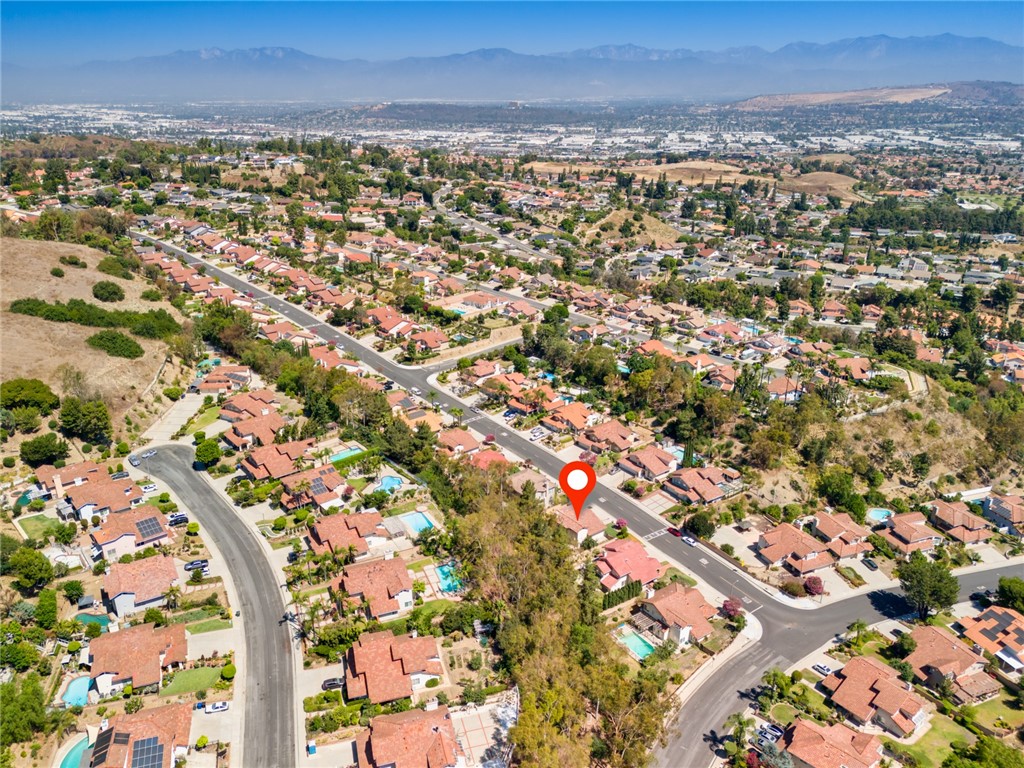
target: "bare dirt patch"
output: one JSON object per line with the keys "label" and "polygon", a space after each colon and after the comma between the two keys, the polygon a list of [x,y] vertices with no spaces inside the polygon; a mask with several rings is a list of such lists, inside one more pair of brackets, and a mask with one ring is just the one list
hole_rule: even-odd
{"label": "bare dirt patch", "polygon": [[817,161],[824,163],[836,163],[855,162],[856,158],[852,155],[844,153],[826,153],[822,154],[810,155],[802,158],[809,162]]}
{"label": "bare dirt patch", "polygon": [[796,177],[788,177],[778,185],[781,190],[792,192],[804,192],[808,194],[834,194],[847,201],[861,201],[865,199],[853,191],[853,187],[858,181],[852,177],[836,173],[820,171],[806,174]]}
{"label": "bare dirt patch", "polygon": [[934,87],[884,88],[844,91],[795,94],[781,94],[760,96],[735,104],[736,108],[743,110],[766,110],[834,104],[855,105],[881,104],[890,103],[905,104],[939,97],[950,92],[950,88]]}

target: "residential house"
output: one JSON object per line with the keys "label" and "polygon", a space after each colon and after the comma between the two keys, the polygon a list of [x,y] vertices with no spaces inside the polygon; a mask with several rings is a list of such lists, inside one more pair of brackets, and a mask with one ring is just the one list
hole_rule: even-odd
{"label": "residential house", "polygon": [[784,566],[796,574],[802,576],[824,567],[833,566],[834,558],[824,543],[790,523],[783,523],[761,534],[757,546],[757,555],[771,566]]}
{"label": "residential house", "polygon": [[368,555],[371,549],[383,546],[391,537],[384,525],[380,512],[363,512],[350,514],[342,513],[320,516],[310,528],[307,541],[311,550],[317,555],[329,552],[341,556],[350,556],[358,560]]}
{"label": "residential house", "polygon": [[143,768],[173,768],[189,755],[193,708],[190,702],[143,709],[133,714],[117,714],[101,721],[100,730],[91,749],[89,768]]}
{"label": "residential house", "polygon": [[506,467],[510,465],[509,461],[500,450],[493,449],[483,451],[479,451],[470,457],[469,462],[472,466],[485,471],[489,470],[493,467]]}
{"label": "residential house", "polygon": [[479,386],[488,379],[495,376],[512,371],[512,366],[500,360],[494,360],[480,359],[461,373],[462,378],[468,383],[474,386]]}
{"label": "residential house", "polygon": [[115,562],[110,564],[107,575],[103,579],[102,590],[110,610],[121,619],[151,607],[162,607],[165,603],[165,596],[170,588],[179,584],[178,574],[173,558],[159,555],[126,563]]}
{"label": "residential house", "polygon": [[740,473],[734,469],[709,466],[681,469],[671,474],[662,489],[675,498],[694,504],[709,504],[723,499],[739,491],[741,487],[739,483]]}
{"label": "residential house", "polygon": [[300,461],[309,460],[315,441],[311,438],[309,439],[277,444],[273,443],[255,448],[240,462],[240,467],[250,480],[257,481],[269,479],[281,479],[300,470]]}
{"label": "residential house", "polygon": [[464,455],[471,455],[479,450],[480,444],[469,431],[461,428],[452,428],[442,431],[438,436],[438,446],[440,450],[453,457]]}
{"label": "residential house", "polygon": [[926,504],[931,513],[931,520],[934,526],[950,537],[964,544],[975,544],[987,542],[992,536],[989,524],[981,517],[971,512],[963,501],[948,502],[940,498]]}
{"label": "residential house", "polygon": [[821,683],[822,687],[830,692],[832,704],[844,711],[852,721],[860,725],[877,725],[900,738],[911,735],[924,723],[927,716],[925,701],[912,691],[911,686],[901,680],[896,670],[870,656],[859,656],[851,659],[843,668],[828,675]]}
{"label": "residential house", "polygon": [[994,656],[1006,671],[1018,673],[1024,670],[1024,615],[1015,610],[998,606],[991,606],[977,616],[962,618],[959,623],[963,629],[963,636],[974,644],[976,650],[986,651]]}
{"label": "residential house", "polygon": [[401,559],[388,559],[347,565],[342,574],[331,583],[331,590],[337,600],[345,599],[363,607],[368,618],[383,621],[394,618],[412,609],[414,600],[412,580],[406,565]]}
{"label": "residential house", "polygon": [[576,445],[584,450],[599,454],[609,451],[616,453],[623,453],[640,445],[643,441],[641,435],[617,419],[611,420],[589,427],[576,437]]}
{"label": "residential house", "polygon": [[775,401],[780,401],[784,403],[793,403],[799,401],[805,392],[803,385],[798,381],[787,376],[778,376],[770,381],[766,387],[767,392],[770,400]]}
{"label": "residential house", "polygon": [[107,515],[98,528],[91,528],[89,533],[92,543],[92,554],[94,559],[99,560],[114,561],[125,555],[133,555],[148,547],[158,547],[167,544],[175,538],[172,529],[165,524],[165,517],[156,507],[146,504],[128,511]]}
{"label": "residential house", "polygon": [[789,755],[795,768],[880,768],[883,757],[883,744],[877,736],[857,731],[844,724],[821,725],[811,720],[797,718],[776,745],[779,749]]}
{"label": "residential house", "polygon": [[522,495],[527,487],[527,483],[532,484],[534,495],[547,506],[551,503],[555,490],[558,486],[557,482],[551,480],[535,470],[530,468],[524,468],[508,476],[507,480],[511,488],[518,494]]}
{"label": "residential house", "polygon": [[68,494],[66,488],[80,486],[90,482],[105,481],[108,475],[105,469],[95,462],[86,460],[58,468],[51,465],[44,465],[37,468],[35,473],[39,486],[44,492],[43,496],[47,498],[62,499]]}
{"label": "residential house", "polygon": [[501,315],[518,320],[532,320],[540,314],[540,310],[523,300],[518,300],[510,303],[501,309]]}
{"label": "residential house", "polygon": [[829,361],[829,366],[834,366],[838,371],[840,376],[858,382],[862,382],[870,380],[874,375],[871,361],[867,358],[862,357],[844,358],[833,357]]}
{"label": "residential house", "polygon": [[232,427],[221,434],[224,441],[236,451],[242,451],[261,446],[273,444],[276,434],[287,422],[278,412],[273,411],[267,415],[255,417],[232,423]]}
{"label": "residential house", "polygon": [[699,643],[714,632],[709,620],[719,612],[704,597],[698,589],[685,586],[679,582],[672,583],[655,591],[651,597],[640,602],[640,612],[652,621],[646,628],[664,641],[670,641],[682,646],[695,642]]}
{"label": "residential house", "polygon": [[704,381],[705,385],[718,389],[723,392],[727,393],[732,392],[735,388],[737,376],[737,372],[732,365],[716,367]]}
{"label": "residential house", "polygon": [[867,540],[871,534],[869,529],[857,523],[846,513],[837,513],[829,514],[821,511],[813,519],[813,532],[826,543],[829,550],[838,560],[851,557],[855,558],[860,554],[872,551],[873,547]]}
{"label": "residential house", "polygon": [[619,459],[618,466],[629,475],[656,482],[664,481],[678,467],[678,461],[675,456],[655,446],[648,446]]}
{"label": "residential house", "polygon": [[231,397],[222,404],[219,415],[220,418],[231,423],[267,415],[279,408],[279,402],[274,393],[266,388],[249,392],[242,392]]}
{"label": "residential house", "polygon": [[541,424],[554,432],[566,432],[574,435],[582,432],[589,427],[596,425],[602,418],[601,414],[594,412],[583,401],[576,400],[569,402],[559,401],[541,420]]}
{"label": "residential house", "polygon": [[185,624],[177,623],[161,627],[151,624],[134,625],[115,633],[104,633],[88,642],[88,659],[85,663],[89,666],[92,683],[102,699],[119,693],[128,685],[135,693],[156,692],[161,685],[164,673],[184,666],[188,659],[188,654]]}
{"label": "residential house", "polygon": [[320,513],[343,505],[343,497],[350,494],[346,494],[347,483],[332,464],[326,464],[282,477],[283,492],[280,499],[282,507],[286,510],[291,511],[311,505]]}
{"label": "residential house", "polygon": [[410,341],[418,352],[438,352],[447,348],[449,341],[447,335],[440,331],[431,330],[414,333],[410,336]]}
{"label": "residential house", "polygon": [[984,501],[983,509],[985,517],[993,523],[997,529],[1004,530],[1009,534],[1024,539],[1024,496],[1017,495],[1011,496],[1005,496],[994,494]]}
{"label": "residential house", "polygon": [[365,699],[375,704],[383,704],[410,697],[415,693],[425,689],[431,680],[440,681],[443,671],[437,640],[431,634],[420,637],[408,634],[396,636],[389,630],[362,634],[345,654],[345,696],[347,701]]}
{"label": "residential house", "polygon": [[415,709],[395,714],[378,716],[371,719],[368,728],[361,730],[356,737],[355,745],[357,768],[466,768],[467,764],[464,752],[456,737],[447,706],[439,706],[433,709],[423,710]]}
{"label": "residential house", "polygon": [[606,591],[612,591],[625,585],[627,581],[638,581],[645,586],[663,576],[665,568],[657,560],[649,556],[641,543],[633,539],[617,539],[608,544],[602,554],[596,559],[595,563],[602,587]]}
{"label": "residential house", "polygon": [[940,533],[928,525],[925,515],[919,512],[910,512],[889,517],[885,522],[886,527],[881,534],[888,543],[906,559],[915,551],[929,552],[944,539]]}
{"label": "residential house", "polygon": [[847,307],[841,303],[834,300],[828,299],[822,304],[822,319],[837,321],[841,319],[845,319],[847,315]]}
{"label": "residential house", "polygon": [[582,545],[589,537],[596,542],[603,541],[605,525],[591,508],[585,506],[577,516],[571,505],[557,505],[547,510],[555,515],[560,525],[567,530],[577,545]]}
{"label": "residential house", "polygon": [[960,703],[973,703],[990,697],[1001,689],[1001,684],[984,671],[986,661],[983,655],[961,641],[944,627],[928,626],[918,626],[910,633],[916,648],[903,660],[913,668],[916,680],[935,689],[946,679],[952,686],[955,700]]}
{"label": "residential house", "polygon": [[143,503],[144,495],[141,489],[129,478],[114,480],[105,475],[102,479],[80,485],[67,488],[66,499],[74,513],[81,520],[88,520],[95,516],[105,518],[111,513],[125,512]]}

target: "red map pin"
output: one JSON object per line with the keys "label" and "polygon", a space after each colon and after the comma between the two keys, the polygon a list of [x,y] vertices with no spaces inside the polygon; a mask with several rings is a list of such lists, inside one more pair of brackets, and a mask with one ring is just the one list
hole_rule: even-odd
{"label": "red map pin", "polygon": [[587,498],[596,485],[597,479],[593,468],[587,463],[580,461],[574,461],[565,465],[560,473],[559,480],[560,486],[571,502],[578,520],[585,502]]}

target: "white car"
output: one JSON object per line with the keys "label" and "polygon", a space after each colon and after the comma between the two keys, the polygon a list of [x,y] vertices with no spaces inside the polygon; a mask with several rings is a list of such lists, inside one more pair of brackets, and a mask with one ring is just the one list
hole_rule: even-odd
{"label": "white car", "polygon": [[158,492],[158,488],[157,485],[151,483],[144,485],[140,486],[141,490],[146,494],[150,494]]}
{"label": "white car", "polygon": [[206,707],[205,710],[208,713],[215,713],[229,710],[229,702],[215,702]]}
{"label": "white car", "polygon": [[421,390],[420,389],[416,387],[412,387],[410,390],[411,393],[417,395],[421,394]]}

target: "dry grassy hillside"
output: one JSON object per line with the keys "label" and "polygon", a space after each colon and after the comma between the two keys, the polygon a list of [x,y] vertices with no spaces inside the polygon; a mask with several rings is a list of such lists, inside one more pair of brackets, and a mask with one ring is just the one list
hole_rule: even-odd
{"label": "dry grassy hillside", "polygon": [[[643,245],[656,244],[668,244],[675,243],[679,236],[679,232],[664,222],[648,214],[644,214],[642,222],[633,222],[635,233],[632,238],[638,243]],[[622,239],[619,228],[626,219],[632,219],[633,213],[627,210],[616,210],[596,224],[585,230],[580,229],[577,233],[585,242],[600,233],[604,240]],[[613,224],[613,229],[607,232],[600,232],[600,226],[607,223]]]}
{"label": "dry grassy hillside", "polygon": [[883,104],[904,104],[938,97],[950,92],[951,88],[936,86],[881,88],[836,92],[828,92],[793,94],[781,94],[760,96],[735,104],[735,108],[746,111],[770,110],[831,104],[856,105]]}
{"label": "dry grassy hillside", "polygon": [[[85,372],[89,385],[107,402],[116,427],[123,425],[123,416],[155,378],[165,357],[165,346],[162,342],[134,337],[145,350],[147,355],[137,360],[112,357],[87,345],[85,339],[100,330],[73,324],[51,322],[7,311],[12,301],[21,298],[37,298],[52,302],[78,298],[112,309],[148,310],[163,308],[179,319],[179,313],[165,301],[153,302],[142,300],[140,295],[150,284],[139,276],[127,282],[97,271],[95,267],[106,254],[83,246],[51,242],[11,239],[2,239],[0,243],[0,357],[2,364],[0,374],[4,380],[21,377],[40,379],[61,395],[60,367],[67,363]],[[125,290],[125,301],[105,305],[92,297],[91,287],[101,280],[115,282]],[[89,266],[84,269],[61,265],[59,257],[75,255]],[[58,266],[65,271],[63,279],[51,275],[50,270]]]}

